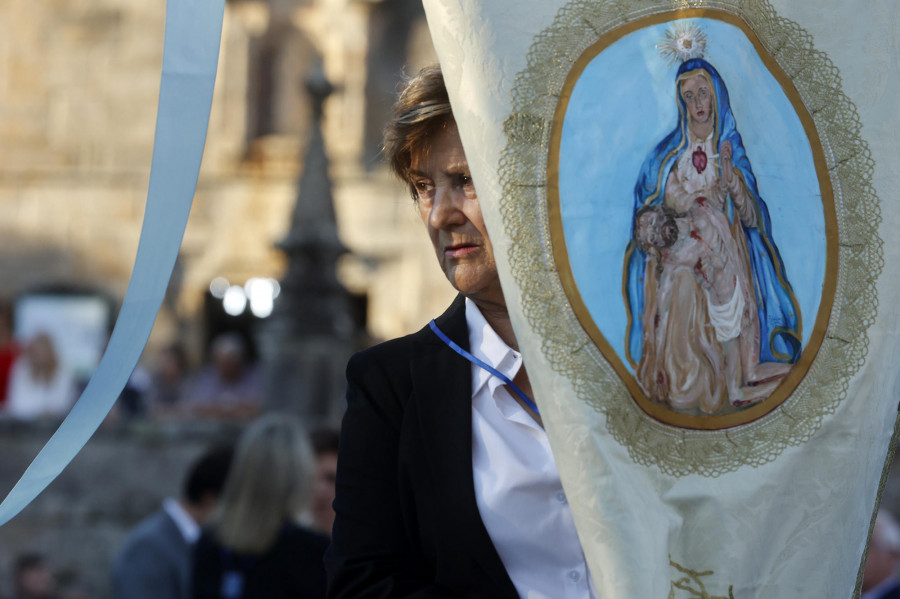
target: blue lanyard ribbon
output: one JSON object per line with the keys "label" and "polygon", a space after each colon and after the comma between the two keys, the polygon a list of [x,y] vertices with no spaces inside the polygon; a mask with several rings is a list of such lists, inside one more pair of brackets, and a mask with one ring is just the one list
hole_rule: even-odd
{"label": "blue lanyard ribbon", "polygon": [[511,379],[501,372],[473,355],[450,339],[436,324],[434,320],[430,320],[429,326],[434,333],[449,347],[462,357],[496,377],[503,381],[529,408],[539,415],[540,413],[538,408],[534,401],[525,394]]}

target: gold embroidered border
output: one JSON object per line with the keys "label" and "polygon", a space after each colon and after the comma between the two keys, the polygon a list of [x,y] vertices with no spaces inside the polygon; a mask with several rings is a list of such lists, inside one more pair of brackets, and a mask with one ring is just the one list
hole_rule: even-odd
{"label": "gold embroidered border", "polygon": [[[500,211],[510,243],[509,258],[522,298],[525,318],[542,340],[542,351],[554,369],[571,381],[578,398],[606,416],[608,430],[636,462],[678,477],[692,473],[713,477],[746,466],[756,467],[776,459],[786,448],[806,442],[846,396],[849,379],[864,363],[868,347],[867,328],[874,322],[877,308],[876,282],[883,266],[882,242],[877,233],[880,216],[879,202],[872,183],[874,163],[867,145],[860,135],[861,124],[856,108],[840,87],[840,74],[825,54],[814,49],[811,36],[797,24],[779,16],[766,0],[572,0],[560,10],[551,26],[534,38],[525,69],[517,75],[512,95],[512,112],[504,124],[508,144],[499,162],[502,191]],[[666,425],[652,418],[638,407],[624,384],[579,323],[555,270],[547,201],[547,170],[553,120],[564,84],[575,62],[600,36],[633,20],[675,10],[698,10],[724,11],[741,19],[752,29],[767,52],[792,79],[820,135],[834,194],[838,233],[838,272],[834,302],[821,347],[803,379],[782,405],[755,421],[723,430],[692,430]]]}

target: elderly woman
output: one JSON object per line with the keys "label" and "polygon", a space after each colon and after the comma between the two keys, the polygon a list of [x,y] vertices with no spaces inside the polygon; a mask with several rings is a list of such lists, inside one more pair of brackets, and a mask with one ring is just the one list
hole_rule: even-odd
{"label": "elderly woman", "polygon": [[488,234],[439,68],[428,68],[409,81],[400,95],[385,134],[385,151],[393,170],[409,187],[442,269],[460,295],[444,314],[415,334],[385,343],[353,356],[348,366],[348,405],[343,424],[337,474],[333,542],[326,557],[330,597],[524,597],[537,598],[592,597],[591,584],[570,511],[540,417],[530,397],[531,390],[508,315]]}

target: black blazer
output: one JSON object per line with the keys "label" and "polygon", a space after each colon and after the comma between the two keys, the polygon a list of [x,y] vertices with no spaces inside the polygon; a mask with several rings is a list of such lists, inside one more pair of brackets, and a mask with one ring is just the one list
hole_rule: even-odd
{"label": "black blazer", "polygon": [[193,599],[221,599],[224,574],[229,571],[239,571],[243,576],[243,589],[240,595],[241,599],[322,599],[326,593],[326,580],[322,559],[329,542],[327,537],[292,523],[285,523],[271,548],[262,554],[252,556],[235,554],[226,551],[211,532],[205,531],[194,546],[191,562],[192,572],[191,583]]}
{"label": "black blazer", "polygon": [[[471,371],[469,362],[450,349],[427,327],[414,334],[384,343],[352,356],[347,368],[347,410],[343,420],[336,481],[335,520],[332,544],[325,556],[330,598],[518,598],[517,594],[481,520],[475,498],[472,463]],[[461,347],[469,348],[464,302],[461,295],[437,321],[438,326]]]}
{"label": "black blazer", "polygon": [[900,599],[900,582],[898,582],[890,587],[884,590],[882,594],[878,596],[878,599]]}

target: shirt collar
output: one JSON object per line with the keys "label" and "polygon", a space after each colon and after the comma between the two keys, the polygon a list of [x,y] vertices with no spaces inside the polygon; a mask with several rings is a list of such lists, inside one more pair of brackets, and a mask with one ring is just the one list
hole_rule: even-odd
{"label": "shirt collar", "polygon": [[193,519],[176,499],[172,498],[166,498],[163,503],[163,508],[168,515],[172,518],[184,539],[188,544],[192,544],[199,538],[201,531],[199,524]]}
{"label": "shirt collar", "polygon": [[[512,380],[522,364],[521,354],[508,346],[493,329],[488,323],[476,305],[470,299],[466,298],[465,303],[465,314],[469,333],[470,351],[473,355],[504,374]],[[473,398],[485,384],[489,390],[492,396],[496,388],[505,384],[501,379],[492,375],[482,368],[475,366],[472,370],[472,392]]]}

